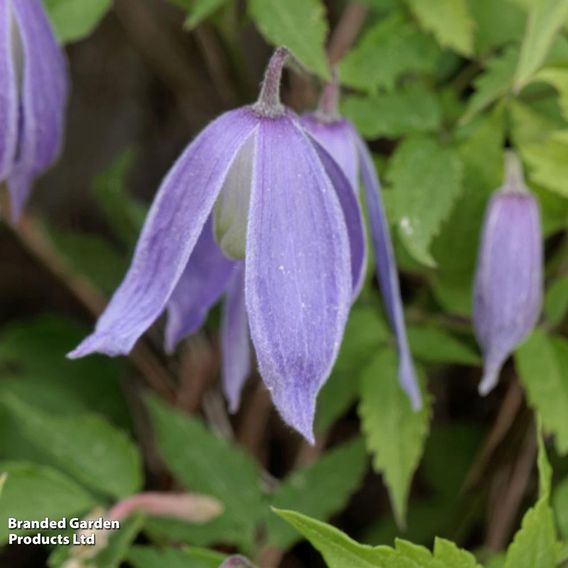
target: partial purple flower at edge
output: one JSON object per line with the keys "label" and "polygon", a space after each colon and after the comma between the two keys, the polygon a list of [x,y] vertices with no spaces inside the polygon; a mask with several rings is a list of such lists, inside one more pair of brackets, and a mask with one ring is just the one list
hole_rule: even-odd
{"label": "partial purple flower at edge", "polygon": [[302,124],[328,151],[343,170],[350,182],[354,192],[358,194],[359,178],[362,178],[368,210],[372,241],[376,263],[376,273],[384,299],[386,310],[396,335],[399,357],[399,381],[409,398],[414,409],[419,409],[422,404],[421,395],[408,343],[397,269],[387,221],[382,200],[380,183],[369,150],[351,122],[338,114],[338,104],[339,88],[335,81],[324,87],[318,111],[302,116]]}
{"label": "partial purple flower at edge", "polygon": [[[227,279],[226,333],[228,343],[230,335],[246,327],[246,315],[261,374],[283,419],[313,443],[313,423],[317,393],[329,375],[338,352],[351,302],[364,270],[364,236],[360,209],[348,180],[326,151],[312,142],[299,123],[298,117],[279,102],[280,75],[288,51],[278,48],[268,66],[258,103],[225,113],[206,128],[187,148],[165,179],[150,210],[127,275],[98,322],[94,333],[69,355],[72,359],[96,352],[115,355],[128,353],[142,334],[176,298],[181,278],[189,276],[192,254],[212,214],[215,234],[225,254],[234,258],[235,270],[244,270],[244,278]],[[233,355],[242,374],[245,347],[242,342]],[[244,284],[245,310],[239,302]],[[234,221],[240,217],[246,228]],[[233,206],[234,216],[225,215]]]}
{"label": "partial purple flower at edge", "polygon": [[484,360],[484,375],[479,387],[480,394],[487,394],[496,386],[502,365],[515,349],[528,335],[537,323],[542,308],[543,286],[543,249],[539,207],[535,197],[531,195],[524,182],[521,163],[515,153],[511,152],[506,155],[505,172],[505,183],[492,197],[486,211],[475,278],[473,319],[477,339],[482,349]]}
{"label": "partial purple flower at edge", "polygon": [[0,6],[0,182],[7,182],[11,204],[11,216],[14,221],[18,219],[28,198],[34,179],[50,167],[58,157],[62,146],[65,108],[68,96],[68,80],[65,56],[56,41],[40,0],[3,0]]}
{"label": "partial purple flower at edge", "polygon": [[249,560],[242,556],[238,555],[236,556],[232,556],[226,559],[218,568],[254,568]]}

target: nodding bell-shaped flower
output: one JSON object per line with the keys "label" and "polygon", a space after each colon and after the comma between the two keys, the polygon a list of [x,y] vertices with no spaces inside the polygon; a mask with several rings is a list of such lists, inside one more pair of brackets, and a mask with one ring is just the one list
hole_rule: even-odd
{"label": "nodding bell-shaped flower", "polygon": [[307,131],[311,133],[334,158],[349,180],[354,192],[358,195],[359,179],[363,182],[376,265],[376,274],[383,295],[386,311],[396,336],[399,358],[399,380],[402,387],[407,394],[414,409],[419,409],[422,403],[421,396],[408,343],[396,263],[381,194],[381,187],[371,155],[365,143],[351,122],[339,115],[338,110],[339,87],[336,80],[324,87],[318,108],[315,112],[302,116],[302,122]]}
{"label": "nodding bell-shaped flower", "polygon": [[[127,275],[98,322],[94,333],[83,341],[69,356],[74,359],[97,351],[111,355],[129,353],[136,341],[167,307],[169,314],[166,342],[170,348],[187,332],[199,326],[208,308],[225,292],[227,297],[222,338],[238,383],[248,366],[248,326],[261,374],[283,419],[313,443],[313,422],[317,394],[330,372],[337,355],[351,303],[364,272],[364,234],[360,209],[348,180],[328,153],[305,133],[296,115],[280,103],[279,91],[281,75],[288,51],[279,47],[268,64],[258,103],[225,113],[209,125],[187,148],[164,180],[149,213]],[[228,389],[233,406],[237,403],[241,385],[232,383]]]}
{"label": "nodding bell-shaped flower", "polygon": [[474,309],[473,316],[476,335],[484,356],[484,375],[479,387],[480,394],[488,394],[496,385],[501,368],[508,357],[533,329],[541,313],[543,290],[543,247],[538,203],[525,185],[520,160],[511,152],[506,155],[505,170],[505,183],[493,196],[486,211],[476,272],[474,292]]}
{"label": "nodding bell-shaped flower", "polygon": [[18,219],[29,195],[34,179],[51,166],[59,155],[63,139],[64,115],[68,94],[68,82],[66,61],[63,53],[56,41],[40,0],[0,0],[0,182],[7,183],[11,204],[11,214],[13,221]]}

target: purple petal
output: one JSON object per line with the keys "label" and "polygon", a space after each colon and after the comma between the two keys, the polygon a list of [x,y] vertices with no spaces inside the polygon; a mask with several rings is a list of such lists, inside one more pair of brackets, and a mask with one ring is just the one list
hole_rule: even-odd
{"label": "purple petal", "polygon": [[367,246],[364,225],[358,199],[353,187],[338,164],[323,145],[310,135],[319,157],[335,189],[343,211],[349,237],[351,261],[353,293],[353,301],[358,295],[363,285],[367,260]]}
{"label": "purple petal", "polygon": [[97,351],[112,355],[128,353],[142,333],[152,324],[163,311],[188,262],[189,258],[212,208],[233,160],[239,150],[258,124],[258,119],[247,109],[239,109],[224,114],[208,126],[190,145],[178,160],[165,179],[149,212],[128,273],[98,322],[95,332],[68,356],[75,358]]}
{"label": "purple petal", "polygon": [[247,239],[246,274],[246,300],[251,332],[261,374],[283,419],[313,444],[313,421],[317,394],[328,377],[339,348],[351,300],[352,288],[348,236],[340,203],[312,144],[300,127],[287,117],[262,121],[258,133]]}
{"label": "purple petal", "polygon": [[218,568],[254,568],[252,564],[244,557],[239,555],[235,555],[237,556],[232,556],[226,559]]}
{"label": "purple petal", "polygon": [[13,163],[17,142],[18,106],[18,99],[16,73],[14,66],[14,52],[12,38],[12,19],[11,2],[0,2],[0,123],[2,130],[0,134],[0,180],[5,180]]}
{"label": "purple petal", "polygon": [[345,119],[341,119],[330,121],[322,121],[315,113],[306,114],[301,117],[301,123],[321,144],[331,155],[342,169],[350,183],[354,191],[357,193],[359,185],[359,172],[357,152],[352,140],[352,128],[349,122]]}
{"label": "purple petal", "polygon": [[222,343],[222,378],[224,392],[229,404],[229,409],[233,413],[238,410],[243,387],[250,373],[251,367],[251,355],[248,324],[245,301],[244,262],[239,262],[235,268],[228,288],[224,307],[221,339]]}
{"label": "purple petal", "polygon": [[399,379],[402,386],[409,397],[414,409],[419,409],[422,405],[421,396],[409,347],[407,337],[397,269],[390,235],[382,201],[380,186],[372,158],[366,145],[353,128],[352,139],[358,150],[370,224],[372,241],[375,254],[377,277],[379,281],[385,304],[385,308],[395,332],[399,356]]}
{"label": "purple petal", "polygon": [[52,165],[59,155],[63,139],[65,110],[68,94],[68,83],[66,59],[56,40],[40,0],[10,1],[20,36],[23,53],[23,77],[20,97],[21,107],[18,158],[9,180],[13,216],[17,218],[27,198],[33,178]]}
{"label": "purple petal", "polygon": [[236,263],[226,258],[219,248],[213,237],[213,223],[209,217],[191,255],[189,261],[168,302],[168,317],[165,335],[165,348],[167,352],[172,352],[179,341],[201,327],[211,307],[218,302],[227,287]]}
{"label": "purple petal", "polygon": [[487,394],[496,385],[502,365],[516,347],[533,329],[538,319],[542,307],[543,261],[539,208],[535,198],[529,193],[498,192],[492,198],[488,206],[480,249],[475,283],[474,306],[474,323],[476,335],[484,353],[484,376],[479,388],[481,394]]}

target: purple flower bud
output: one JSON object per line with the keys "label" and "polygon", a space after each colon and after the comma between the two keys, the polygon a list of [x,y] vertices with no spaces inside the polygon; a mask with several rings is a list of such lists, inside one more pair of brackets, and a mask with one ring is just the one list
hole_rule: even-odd
{"label": "purple flower bud", "polygon": [[480,394],[488,394],[496,385],[501,368],[508,357],[533,329],[541,312],[543,289],[543,251],[539,209],[536,199],[529,192],[524,182],[521,165],[516,155],[511,152],[506,157],[505,183],[493,196],[486,211],[475,280],[473,317],[476,335],[484,355],[484,375],[479,387]]}
{"label": "purple flower bud", "polygon": [[302,124],[332,156],[350,181],[354,193],[358,195],[359,177],[362,179],[368,211],[373,246],[376,264],[376,272],[385,303],[385,308],[396,335],[399,357],[399,380],[402,387],[408,395],[414,408],[419,409],[421,405],[421,396],[407,339],[397,268],[381,193],[381,188],[370,153],[365,143],[351,123],[340,116],[337,109],[339,90],[336,80],[324,87],[318,110],[302,117]]}
{"label": "purple flower bud", "polygon": [[252,564],[243,556],[238,555],[236,556],[232,556],[226,559],[218,568],[254,568]]}
{"label": "purple flower bud", "polygon": [[11,200],[11,213],[14,220],[19,217],[27,199],[34,179],[52,165],[59,155],[63,138],[64,114],[68,93],[68,83],[65,57],[56,41],[40,0],[5,0],[0,3],[0,181],[7,182]]}
{"label": "purple flower bud", "polygon": [[360,207],[348,180],[329,154],[303,130],[296,115],[281,104],[279,96],[280,77],[288,51],[278,48],[269,63],[258,103],[228,112],[209,125],[187,148],[165,179],[155,199],[138,242],[130,270],[98,322],[95,332],[68,356],[74,359],[97,351],[111,355],[125,354],[167,307],[169,315],[166,345],[171,349],[184,334],[198,328],[210,306],[224,293],[227,297],[221,338],[224,352],[223,381],[232,409],[236,407],[250,362],[248,330],[254,346],[261,374],[283,419],[313,443],[313,423],[317,393],[329,375],[338,352],[352,299],[363,274],[365,241]]}

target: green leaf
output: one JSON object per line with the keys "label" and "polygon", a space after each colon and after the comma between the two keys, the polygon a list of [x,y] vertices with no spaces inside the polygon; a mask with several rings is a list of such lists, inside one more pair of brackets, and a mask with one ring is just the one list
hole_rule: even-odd
{"label": "green leaf", "polygon": [[49,414],[12,395],[5,395],[1,402],[15,418],[24,436],[62,469],[91,488],[105,495],[120,498],[140,490],[142,483],[141,458],[135,445],[122,431],[118,430],[100,416],[86,413],[82,414],[58,416]]}
{"label": "green leaf", "polygon": [[[87,328],[67,319],[50,315],[44,315],[31,319],[14,322],[3,329],[0,335],[0,365],[3,369],[10,370],[9,376],[21,381],[27,400],[49,411],[63,412],[62,406],[67,402],[76,401],[68,409],[72,411],[87,409],[109,416],[115,422],[121,426],[128,425],[128,410],[120,384],[120,380],[124,367],[122,362],[101,356],[95,356],[73,361],[66,359],[65,354],[75,347],[88,332]],[[31,386],[27,386],[27,380],[36,384],[41,381],[43,386],[37,396],[29,400]],[[56,395],[61,395],[61,401],[54,400]]]}
{"label": "green leaf", "polygon": [[547,498],[540,500],[535,507],[530,509],[524,516],[521,528],[516,534],[513,541],[508,550],[504,568],[556,568],[556,539],[553,516]]}
{"label": "green leaf", "polygon": [[537,329],[517,351],[515,355],[515,360],[521,380],[526,390],[528,400],[531,407],[540,414],[545,430],[555,434],[556,446],[560,454],[566,454],[568,450],[568,424],[566,417],[568,410],[568,342],[565,338],[547,336],[542,330]]}
{"label": "green leaf", "polygon": [[437,130],[440,126],[442,118],[440,103],[431,91],[424,89],[409,89],[369,97],[353,96],[348,96],[344,98],[342,106],[342,114],[352,120],[362,135],[368,138],[388,137],[393,138],[419,132],[429,132]]}
{"label": "green leaf", "polygon": [[546,293],[544,308],[545,315],[550,325],[555,326],[559,325],[568,311],[568,276],[562,276],[553,282],[549,287]]}
{"label": "green leaf", "polygon": [[47,232],[59,254],[64,258],[73,270],[85,277],[101,291],[110,294],[117,288],[128,266],[126,259],[121,257],[109,243],[97,236],[90,235],[58,229],[52,226],[48,228]]}
{"label": "green leaf", "polygon": [[325,432],[340,415],[345,412],[356,399],[359,388],[359,377],[366,363],[370,361],[378,348],[389,340],[390,335],[385,323],[379,316],[379,308],[373,304],[369,306],[356,305],[351,311],[338,358],[335,364],[330,377],[324,386],[318,398],[316,421],[316,428],[318,432]]}
{"label": "green leaf", "polygon": [[551,67],[542,69],[534,78],[534,81],[541,81],[552,85],[558,92],[560,97],[559,98],[560,105],[564,118],[568,119],[568,69]]}
{"label": "green leaf", "polygon": [[[479,448],[483,438],[483,429],[464,423],[454,423],[446,425],[434,427],[428,439],[420,468],[422,493],[414,499],[408,511],[405,538],[418,544],[430,544],[435,536],[447,532],[448,520],[463,514],[459,501],[455,497],[461,492],[471,466],[472,457]],[[390,513],[384,513],[364,534],[364,541],[375,544],[390,544],[401,534]],[[463,530],[467,530],[464,525],[469,525],[469,519],[465,517]],[[471,520],[478,522],[474,515]]]}
{"label": "green leaf", "polygon": [[437,537],[436,536],[434,547],[434,556],[440,563],[440,564],[446,568],[482,568],[481,566],[476,560],[475,556],[469,552],[458,547],[453,542]]}
{"label": "green leaf", "polygon": [[510,115],[511,129],[511,134],[516,146],[523,152],[525,146],[532,143],[540,143],[546,140],[554,131],[564,125],[549,114],[551,113],[546,114],[533,106],[514,99],[510,99],[507,104],[507,109]]}
{"label": "green leaf", "polygon": [[8,518],[11,517],[22,520],[40,520],[46,517],[55,520],[70,516],[82,514],[95,505],[93,497],[71,479],[59,472],[49,467],[19,462],[1,462],[0,471],[7,476],[0,499],[0,542],[6,542],[9,532],[22,532],[8,529]]}
{"label": "green leaf", "polygon": [[[365,447],[363,441],[359,439],[328,452],[315,463],[309,467],[295,471],[285,479],[273,496],[272,503],[275,508],[294,508],[309,516],[323,520],[342,508],[349,497],[359,485],[366,470],[367,460]],[[289,549],[297,539],[297,533],[274,515],[270,515],[266,529],[268,544],[283,549]]]}
{"label": "green leaf", "polygon": [[538,433],[537,431],[538,447],[538,453],[537,462],[539,477],[539,499],[545,499],[549,500],[551,492],[552,482],[552,469],[547,455],[541,424],[541,420],[539,416]]}
{"label": "green leaf", "polygon": [[386,568],[392,566],[387,561],[393,557],[393,551],[387,547],[371,547],[357,543],[336,528],[293,511],[275,510],[278,515],[287,522],[306,538],[322,555],[329,568]]}
{"label": "green leaf", "polygon": [[227,0],[196,0],[191,5],[189,9],[189,15],[185,22],[185,27],[190,30],[194,28],[210,16],[229,1]]}
{"label": "green leaf", "polygon": [[160,549],[147,546],[140,546],[136,545],[129,550],[128,561],[136,568],[219,568],[219,565],[226,559],[225,555],[209,550],[204,549],[188,548],[180,550],[169,548]]}
{"label": "green leaf", "polygon": [[451,48],[463,55],[470,56],[473,52],[475,22],[472,17],[466,0],[407,0],[411,10],[425,30],[431,31],[442,46]]}
{"label": "green leaf", "polygon": [[492,191],[501,185],[503,174],[503,145],[504,139],[503,114],[498,107],[491,114],[484,116],[479,122],[468,127],[464,141],[460,145],[459,152],[464,165],[464,191],[457,201],[449,217],[442,227],[439,236],[435,238],[432,248],[438,267],[434,277],[434,292],[437,298],[448,311],[468,315],[471,311],[472,288],[483,215],[487,201]]}
{"label": "green leaf", "polygon": [[323,3],[319,0],[288,0],[284,2],[275,2],[271,0],[250,0],[248,7],[250,15],[265,38],[275,46],[285,45],[301,63],[324,79],[330,79],[329,70],[324,47],[328,30]]}
{"label": "green leaf", "polygon": [[451,334],[444,330],[438,325],[427,325],[423,326],[408,326],[408,336],[412,353],[416,358],[425,362],[438,363],[453,363],[476,366],[480,364],[480,357],[477,352]]}
{"label": "green leaf", "polygon": [[530,179],[535,183],[540,185],[565,197],[568,197],[568,161],[565,159],[568,152],[568,129],[554,133],[542,142],[530,144],[521,147],[521,152],[523,157],[530,167]]}
{"label": "green leaf", "polygon": [[461,120],[462,125],[467,123],[479,113],[493,103],[510,92],[512,86],[515,69],[518,57],[518,51],[515,46],[511,46],[501,54],[490,59],[487,64],[484,73],[479,76],[474,82],[475,92],[470,98],[466,111]]}
{"label": "green leaf", "polygon": [[391,160],[386,177],[393,187],[393,204],[401,240],[415,259],[428,266],[434,266],[435,262],[430,251],[431,242],[440,229],[442,222],[450,215],[453,205],[463,189],[462,181],[463,167],[460,157],[453,148],[445,147],[432,138],[422,137],[409,137],[400,144]]}
{"label": "green leaf", "polygon": [[434,73],[437,68],[440,51],[434,40],[400,15],[396,14],[384,19],[369,29],[355,47],[350,50],[341,62],[339,75],[343,84],[374,93],[380,88],[392,89],[400,76],[409,73]]}
{"label": "green leaf", "polygon": [[[447,521],[448,515],[452,515],[452,510],[449,505],[438,498],[414,499],[407,515],[407,525],[404,534],[408,540],[425,545],[432,542],[435,536],[440,533]],[[390,512],[382,515],[364,533],[364,540],[375,545],[382,544],[391,544],[400,534],[400,530]]]}
{"label": "green leaf", "polygon": [[468,474],[468,470],[471,466],[472,457],[479,448],[482,441],[482,429],[468,424],[462,424],[454,422],[450,425],[438,426],[433,429],[427,443],[421,468],[422,475],[426,478],[435,495],[441,497],[444,502],[455,505],[455,495],[460,492]]}
{"label": "green leaf", "polygon": [[417,412],[413,411],[407,396],[399,385],[398,376],[398,358],[394,350],[382,350],[365,369],[362,380],[359,410],[367,446],[373,456],[373,463],[376,470],[382,473],[390,496],[396,518],[399,525],[404,525],[406,512],[406,503],[413,475],[417,467],[422,454],[429,427],[430,410],[428,397],[424,396],[424,408]]}
{"label": "green leaf", "polygon": [[416,545],[407,541],[400,539],[395,539],[395,545],[396,555],[389,564],[389,568],[441,568],[441,564],[434,560],[429,550],[424,547]]}
{"label": "green leaf", "polygon": [[568,538],[568,477],[565,477],[555,488],[552,501],[559,532],[565,542]]}
{"label": "green leaf", "polygon": [[133,249],[136,243],[147,212],[146,207],[133,197],[128,194],[126,180],[135,158],[135,154],[130,148],[120,154],[106,171],[97,176],[94,180],[92,187],[92,191],[110,226],[117,238],[121,240],[129,249]]}
{"label": "green leaf", "polygon": [[95,566],[103,566],[106,568],[119,568],[127,558],[129,554],[131,546],[139,533],[143,525],[143,519],[142,515],[134,515],[121,522],[120,530],[112,532],[106,546],[94,557],[93,562]]}
{"label": "green leaf", "polygon": [[231,542],[242,543],[245,547],[251,544],[257,522],[265,516],[266,508],[260,486],[259,473],[255,464],[243,451],[208,431],[199,420],[172,409],[154,398],[148,398],[148,404],[159,451],[172,473],[187,489],[216,497],[224,505],[224,513],[215,520],[200,528],[209,530],[208,536],[211,542]]}
{"label": "green leaf", "polygon": [[495,2],[495,0],[469,0],[469,7],[475,22],[475,50],[477,54],[485,55],[510,43],[520,43],[525,27],[526,16],[522,9],[510,1]]}
{"label": "green leaf", "polygon": [[43,0],[44,5],[50,19],[56,35],[60,42],[65,43],[79,40],[89,35],[99,23],[111,6],[113,0]]}
{"label": "green leaf", "polygon": [[[532,184],[531,189],[536,196],[540,205],[541,215],[542,232],[545,239],[552,235],[563,231],[568,225],[568,200],[557,193],[549,191],[546,189]],[[554,287],[554,282],[551,286]]]}
{"label": "green leaf", "polygon": [[434,555],[427,549],[404,540],[396,539],[394,549],[385,546],[373,547],[359,544],[337,529],[293,511],[275,510],[277,514],[285,520],[304,536],[323,556],[329,568],[482,568],[469,552],[460,549],[452,543],[442,539],[436,538],[435,542]]}
{"label": "green leaf", "polygon": [[523,41],[517,68],[515,72],[515,89],[520,90],[530,79],[543,63],[552,45],[555,36],[568,17],[568,0],[540,0],[531,4],[527,27]]}

